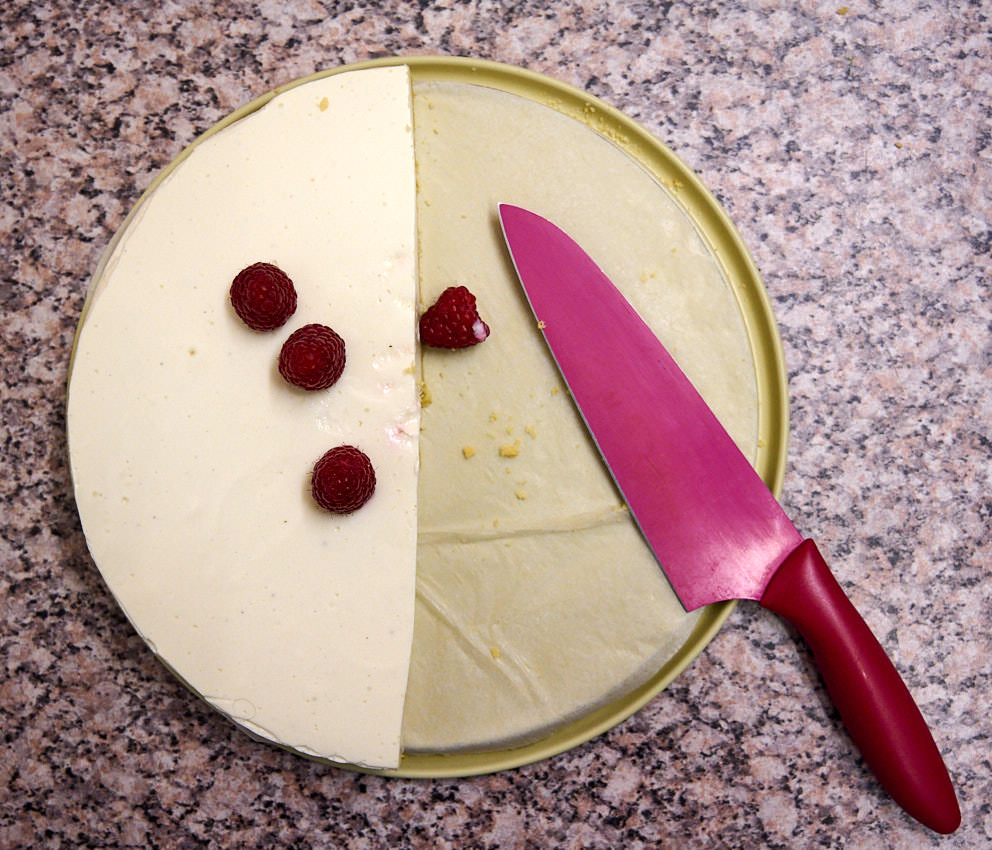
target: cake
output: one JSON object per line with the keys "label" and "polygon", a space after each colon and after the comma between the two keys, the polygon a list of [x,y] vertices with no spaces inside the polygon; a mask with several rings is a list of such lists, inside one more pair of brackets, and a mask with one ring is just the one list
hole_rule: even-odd
{"label": "cake", "polygon": [[[552,218],[583,244],[657,332],[749,457],[756,453],[757,392],[748,339],[737,301],[712,250],[674,196],[619,146],[581,121],[522,96],[456,81],[411,81],[408,67],[397,65],[331,74],[291,88],[197,144],[143,200],[123,229],[92,289],[78,335],[70,384],[68,419],[73,480],[88,545],[108,586],[148,645],[190,688],[251,733],[311,756],[371,768],[396,768],[402,754],[484,752],[531,743],[644,684],[686,641],[700,615],[685,613],[645,545],[581,422],[528,311],[498,230],[496,204],[514,202]],[[359,444],[376,466],[377,492],[362,508],[343,517],[322,513],[308,497],[308,471],[323,451],[338,443]],[[348,342],[347,366],[335,386],[314,394],[285,385],[274,366],[287,333],[309,321],[329,324]],[[284,328],[262,333],[243,326],[225,298],[232,276],[256,261],[272,262],[294,279],[300,304]],[[467,285],[492,333],[484,342],[458,352],[418,346],[415,319],[445,287]]]}
{"label": "cake", "polygon": [[[203,141],[139,206],[93,292],[76,346],[68,403],[71,465],[86,540],[104,578],[134,626],[163,661],[208,702],[257,735],[321,758],[375,767],[399,764],[401,719],[412,638],[416,547],[419,395],[416,374],[415,181],[408,70],[398,67],[337,76],[287,91],[257,112]],[[374,499],[346,517],[327,514],[313,504],[306,485],[315,461],[336,444],[355,444],[371,458],[378,478]],[[311,393],[289,386],[275,367],[288,331],[310,322],[329,325],[347,341],[347,364],[339,381],[328,390]],[[239,270],[259,261],[274,263],[293,279],[299,306],[283,331],[254,332],[237,317],[226,294]]]}
{"label": "cake", "polygon": [[470,287],[493,330],[486,342],[464,353],[422,350],[422,377],[430,403],[422,409],[416,626],[402,737],[407,752],[466,751],[527,745],[629,692],[649,679],[689,637],[700,613],[686,614],[628,512],[569,395],[534,321],[502,240],[496,209],[504,201],[533,209],[561,226],[585,248],[652,326],[748,456],[756,455],[757,398],[753,363],[739,307],[712,251],[674,197],[619,146],[577,119],[518,95],[471,84],[429,81],[414,86],[421,306],[455,280]]}

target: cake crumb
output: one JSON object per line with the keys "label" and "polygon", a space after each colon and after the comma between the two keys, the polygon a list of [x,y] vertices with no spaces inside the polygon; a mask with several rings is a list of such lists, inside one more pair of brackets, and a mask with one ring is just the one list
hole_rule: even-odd
{"label": "cake crumb", "polygon": [[499,452],[499,456],[510,458],[518,456],[520,448],[520,439],[511,444],[505,444],[500,447]]}
{"label": "cake crumb", "polygon": [[537,433],[534,425],[525,425],[525,431],[532,439],[536,439]]}
{"label": "cake crumb", "polygon": [[543,320],[539,320],[537,324],[538,328],[543,330],[547,327],[547,323]]}
{"label": "cake crumb", "polygon": [[472,445],[467,445],[462,447],[462,453],[464,458],[468,459],[472,457],[476,454],[476,450]]}
{"label": "cake crumb", "polygon": [[420,383],[420,399],[422,407],[428,407],[432,402],[432,396],[426,382],[422,381]]}
{"label": "cake crumb", "polygon": [[329,107],[329,101],[327,97],[323,97],[319,102],[318,107],[320,111],[326,111]]}
{"label": "cake crumb", "polygon": [[490,647],[489,651],[493,659],[498,660],[501,656],[501,651],[496,647]]}
{"label": "cake crumb", "polygon": [[493,422],[497,421],[499,417],[497,412],[494,411],[490,413],[489,419],[492,423]]}
{"label": "cake crumb", "polygon": [[527,499],[527,495],[525,491],[521,489],[517,489],[515,492],[515,496],[518,500],[522,501]]}

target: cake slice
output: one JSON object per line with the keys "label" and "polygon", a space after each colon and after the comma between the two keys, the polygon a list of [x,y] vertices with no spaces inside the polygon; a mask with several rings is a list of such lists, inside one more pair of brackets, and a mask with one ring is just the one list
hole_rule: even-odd
{"label": "cake slice", "polygon": [[[139,206],[91,296],[75,353],[68,408],[72,472],[87,543],[111,591],[146,642],[192,689],[257,736],[308,754],[369,767],[394,767],[399,763],[401,722],[412,639],[416,553],[419,402],[415,372],[415,187],[409,73],[403,66],[339,74],[288,90],[260,109],[201,142]],[[339,381],[328,390],[308,392],[286,384],[276,369],[281,345],[292,330],[312,322],[331,326],[347,343],[347,363]],[[378,480],[374,496],[363,508],[344,516],[321,511],[309,496],[309,476],[315,461],[336,444],[356,445],[370,457]],[[283,328],[265,333],[248,329],[226,298],[232,279],[242,268],[261,260],[287,272],[298,292],[298,308]]]}

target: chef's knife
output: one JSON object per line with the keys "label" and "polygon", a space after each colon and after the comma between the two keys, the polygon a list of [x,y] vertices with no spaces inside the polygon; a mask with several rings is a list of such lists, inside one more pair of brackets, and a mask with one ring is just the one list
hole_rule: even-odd
{"label": "chef's knife", "polygon": [[936,832],[951,833],[960,823],[960,811],[948,772],[921,713],[887,655],[837,583],[812,540],[804,539],[666,349],[595,262],[563,231],[539,215],[514,205],[500,204],[499,213],[510,254],[537,321],[573,397],[630,510],[686,610],[729,599],[750,599],[788,619],[808,642],[832,698],[852,738],[885,789],[911,815]]}

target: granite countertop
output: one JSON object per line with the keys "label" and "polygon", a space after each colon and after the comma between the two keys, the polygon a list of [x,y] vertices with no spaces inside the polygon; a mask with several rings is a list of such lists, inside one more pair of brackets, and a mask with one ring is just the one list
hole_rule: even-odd
{"label": "granite countertop", "polygon": [[[992,448],[992,298],[992,47],[989,4],[884,0],[841,3],[739,2],[397,2],[88,2],[11,0],[0,11],[0,317],[2,325],[0,583],[0,847],[679,848],[983,848],[992,846],[990,727]],[[464,54],[516,64],[577,86],[625,111],[674,149],[712,189],[739,228],[764,278],[782,335],[789,380],[792,429],[783,503],[800,528],[818,540],[843,585],[900,667],[931,725],[957,785],[964,825],[944,839],[913,822],[880,790],[842,730],[807,653],[788,626],[752,604],[739,604],[716,639],[675,683],[618,728],[551,760],[490,776],[436,780],[390,779],[329,768],[255,742],[190,695],[146,650],[110,597],[85,548],[67,472],[64,406],[69,351],[89,278],[110,237],[153,176],[201,132],[235,108],[276,86],[315,71],[381,55]]]}

